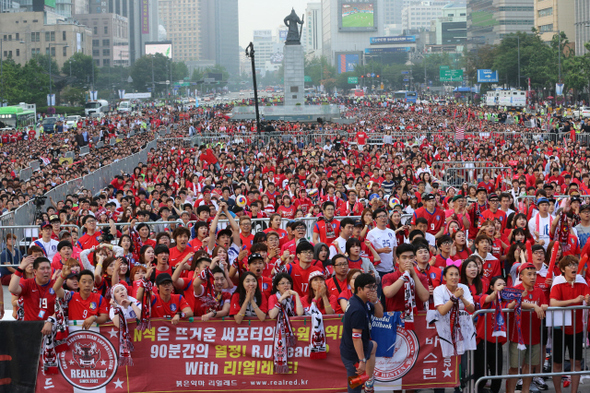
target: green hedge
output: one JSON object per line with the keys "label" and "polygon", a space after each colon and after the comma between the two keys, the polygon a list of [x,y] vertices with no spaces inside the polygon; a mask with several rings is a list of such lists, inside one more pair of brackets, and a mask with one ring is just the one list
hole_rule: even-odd
{"label": "green hedge", "polygon": [[[85,107],[73,107],[59,106],[55,106],[55,113],[57,114],[78,115],[83,116],[85,115],[84,108]],[[47,113],[47,106],[43,107],[38,106],[37,109],[37,113],[41,113],[43,114]]]}

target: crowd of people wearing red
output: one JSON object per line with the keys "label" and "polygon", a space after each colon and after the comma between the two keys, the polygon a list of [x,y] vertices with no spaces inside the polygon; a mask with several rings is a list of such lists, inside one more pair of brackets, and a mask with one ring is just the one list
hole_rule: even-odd
{"label": "crowd of people wearing red", "polygon": [[[96,194],[71,195],[46,210],[38,238],[15,270],[2,269],[13,295],[14,317],[25,320],[47,320],[43,333],[50,334],[56,301],[65,307],[67,317],[83,321],[83,328],[115,318],[167,318],[173,323],[196,316],[204,320],[232,316],[238,324],[245,318],[275,318],[281,312],[293,317],[317,310],[323,314],[343,313],[354,294],[354,279],[365,272],[376,278],[378,294],[374,304],[383,302],[385,312],[400,312],[409,329],[416,311],[435,311],[442,321],[457,312],[472,314],[475,310],[521,307],[505,300],[510,288],[518,289],[523,312],[522,327],[512,317],[504,337],[492,328],[492,313],[478,318],[471,337],[465,337],[465,350],[473,349],[485,357],[476,370],[479,376],[502,373],[502,344],[509,342],[509,373],[542,372],[547,340],[552,339],[554,371],[562,368],[561,348],[568,348],[570,358],[576,357],[572,369],[581,370],[583,319],[580,311],[576,326],[548,328],[544,321],[547,306],[568,307],[590,302],[590,270],[579,263],[590,233],[590,205],[585,203],[588,184],[588,164],[578,144],[540,141],[527,146],[518,141],[502,147],[477,138],[459,143],[443,139],[419,137],[414,143],[408,136],[380,146],[367,144],[369,134],[384,127],[372,110],[358,121],[358,145],[335,135],[333,143],[304,145],[278,141],[262,147],[230,142],[190,149],[179,143],[163,144],[130,174],[123,173]],[[492,179],[489,173],[458,189],[442,185],[445,159],[493,161],[513,167],[514,178]],[[392,126],[441,127],[450,113],[426,108],[408,110],[401,107],[393,108],[401,114]],[[523,378],[522,390],[547,388],[543,378]],[[227,125],[240,131],[241,125],[213,119],[213,126]],[[81,233],[60,227],[70,223],[81,226]],[[517,380],[507,380],[506,391],[513,393]],[[500,392],[501,379],[491,383],[492,393]],[[571,377],[572,391],[578,388],[579,374]],[[561,392],[561,380],[554,378],[556,391]]]}

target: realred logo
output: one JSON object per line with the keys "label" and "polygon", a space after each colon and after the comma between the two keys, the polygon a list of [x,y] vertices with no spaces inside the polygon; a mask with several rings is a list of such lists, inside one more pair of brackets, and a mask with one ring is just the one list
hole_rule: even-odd
{"label": "realred logo", "polygon": [[59,359],[59,368],[64,378],[72,385],[80,389],[89,390],[93,390],[106,386],[114,377],[117,371],[118,365],[118,359],[116,351],[114,347],[105,337],[98,333],[90,331],[80,330],[70,334],[67,339],[68,349],[60,354]]}
{"label": "realred logo", "polygon": [[376,380],[383,382],[391,382],[403,377],[412,369],[418,357],[419,351],[419,342],[414,332],[406,330],[401,326],[397,328],[397,337],[393,357],[389,358],[382,357],[378,357],[375,365],[374,374]]}

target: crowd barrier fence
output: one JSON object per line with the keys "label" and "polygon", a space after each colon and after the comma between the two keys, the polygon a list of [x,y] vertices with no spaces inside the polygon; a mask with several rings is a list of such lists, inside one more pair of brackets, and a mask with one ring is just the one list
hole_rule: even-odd
{"label": "crowd barrier fence", "polygon": [[[539,335],[546,340],[540,343],[541,351],[537,372],[522,373],[520,367],[514,375],[507,372],[510,366],[510,356],[508,345],[500,344],[496,336],[495,345],[501,345],[502,357],[494,356],[495,364],[488,364],[488,346],[483,344],[483,350],[467,351],[467,373],[466,378],[468,382],[468,393],[476,393],[482,389],[487,380],[507,380],[512,377],[516,379],[538,377],[549,377],[560,376],[560,384],[562,375],[590,375],[587,339],[588,325],[588,312],[590,306],[548,307],[545,313],[546,328],[539,322],[540,330]],[[582,310],[583,329],[582,336],[583,343],[582,350],[582,370],[574,371],[574,364],[570,363],[570,371],[565,371],[567,359],[575,359],[578,354],[575,347],[566,359],[565,352],[567,346],[563,344],[561,353],[562,365],[562,371],[554,371],[552,340],[556,338],[555,334],[562,334],[561,340],[565,338],[565,326],[576,326],[578,315],[574,310]],[[505,317],[506,337],[510,338],[514,315],[514,309],[502,309]],[[533,309],[522,309],[522,320],[529,318],[529,331],[527,336],[532,337],[532,319],[538,317]],[[487,314],[495,313],[496,309],[479,309],[471,316],[476,325],[479,318],[486,318]],[[518,351],[518,364],[528,364],[534,367],[532,363],[532,351],[528,351],[528,359],[522,357],[524,351]],[[551,352],[549,372],[543,372],[545,358],[544,348]],[[488,332],[493,326],[484,323],[484,336],[488,338]],[[476,366],[480,371],[476,372]],[[529,344],[525,341],[525,346]]]}

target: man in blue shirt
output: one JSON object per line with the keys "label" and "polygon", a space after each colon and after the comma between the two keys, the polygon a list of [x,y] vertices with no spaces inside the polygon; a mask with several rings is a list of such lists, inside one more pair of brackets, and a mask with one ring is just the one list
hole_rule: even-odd
{"label": "man in blue shirt", "polygon": [[[340,346],[341,358],[346,368],[348,377],[366,374],[370,377],[365,383],[365,393],[374,393],[373,385],[374,381],[373,374],[375,362],[377,343],[371,340],[370,333],[371,316],[383,318],[383,308],[377,296],[377,287],[375,278],[371,274],[361,273],[355,280],[354,294],[350,299],[344,317],[342,338]],[[353,389],[348,385],[348,393],[361,393],[362,385]]]}
{"label": "man in blue shirt", "polygon": [[[0,254],[0,265],[19,265],[22,258],[22,255],[19,249],[15,246],[17,239],[15,235],[11,233],[7,234],[5,239],[6,243],[6,248]],[[0,267],[0,273],[2,285],[8,285],[10,281],[12,273],[15,271],[15,267]]]}

